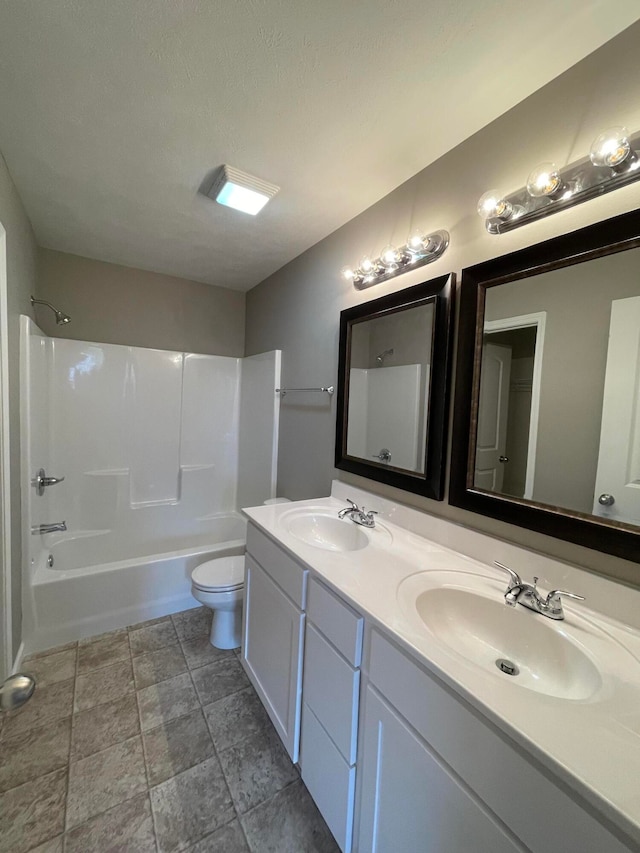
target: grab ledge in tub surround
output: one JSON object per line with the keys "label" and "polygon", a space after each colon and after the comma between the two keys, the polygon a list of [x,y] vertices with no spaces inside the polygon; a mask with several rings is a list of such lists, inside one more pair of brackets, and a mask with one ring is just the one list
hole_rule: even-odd
{"label": "grab ledge in tub surround", "polygon": [[[254,507],[244,510],[247,517],[374,624],[386,631],[411,655],[588,802],[602,816],[640,844],[640,800],[631,795],[640,776],[640,727],[637,710],[640,705],[640,592],[554,560],[334,481],[331,497],[279,505]],[[495,673],[447,647],[432,631],[420,626],[399,588],[417,584],[440,588],[443,576],[461,578],[487,596],[493,613],[503,602],[505,574],[493,566],[494,559],[512,566],[529,581],[536,574],[542,589],[565,588],[586,596],[586,603],[567,601],[565,622],[555,623],[521,608],[522,617],[547,623],[583,653],[597,671],[586,687],[568,698],[523,687],[497,669]],[[375,529],[366,533],[369,542],[363,547],[341,550],[324,550],[293,534],[291,521],[300,511],[336,517],[349,498],[378,512]]]}

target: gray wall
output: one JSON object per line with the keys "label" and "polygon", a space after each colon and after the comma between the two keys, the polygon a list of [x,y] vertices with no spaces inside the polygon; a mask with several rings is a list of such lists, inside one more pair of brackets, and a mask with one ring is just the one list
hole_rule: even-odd
{"label": "gray wall", "polygon": [[[637,45],[640,38],[640,24],[635,25],[433,164],[249,292],[247,302],[247,354],[280,347],[283,351],[283,386],[325,385],[336,381],[339,313],[342,309],[422,281],[527,246],[640,206],[640,186],[636,184],[496,238],[486,233],[476,211],[477,200],[488,188],[497,187],[506,193],[523,185],[530,170],[541,161],[553,160],[561,166],[586,155],[593,139],[604,128],[623,123],[634,130],[640,127],[640,101],[637,96]],[[503,538],[640,585],[640,568],[635,564],[490,519],[333,470],[335,403],[322,395],[292,395],[282,402],[280,429],[279,493],[295,499],[327,494],[334,476]],[[414,227],[449,229],[452,242],[446,254],[433,264],[359,293],[340,278],[340,267],[389,243],[402,243]],[[411,133],[409,121],[398,133]],[[469,80],[469,97],[473,98],[473,81]]]}
{"label": "gray wall", "polygon": [[37,249],[32,229],[3,158],[0,153],[0,221],[6,231],[9,341],[9,368],[11,475],[12,543],[12,563],[11,568],[12,590],[12,657],[16,656],[21,640],[22,612],[21,601],[22,577],[20,455],[19,345],[19,314],[31,314],[29,298],[36,285]]}
{"label": "gray wall", "polygon": [[60,326],[56,325],[53,313],[45,307],[39,305],[36,310],[39,325],[49,335],[82,340],[237,357],[244,356],[245,294],[241,292],[108,263],[47,249],[39,249],[38,296],[49,301],[72,317],[72,323]]}

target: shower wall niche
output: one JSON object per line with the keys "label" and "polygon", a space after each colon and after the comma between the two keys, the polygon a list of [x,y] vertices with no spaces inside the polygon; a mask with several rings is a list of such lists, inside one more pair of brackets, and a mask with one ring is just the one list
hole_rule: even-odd
{"label": "shower wall niche", "polygon": [[[25,483],[27,517],[33,525],[66,520],[67,532],[56,535],[57,540],[92,539],[96,556],[93,565],[189,547],[209,540],[219,518],[235,513],[243,505],[253,505],[275,496],[278,402],[275,389],[279,383],[280,352],[274,352],[243,359],[138,348],[45,337],[26,316],[22,320],[23,460],[25,480],[43,466],[49,476],[65,477],[64,482],[47,488],[41,498]],[[43,543],[40,536],[25,535],[32,565]]]}

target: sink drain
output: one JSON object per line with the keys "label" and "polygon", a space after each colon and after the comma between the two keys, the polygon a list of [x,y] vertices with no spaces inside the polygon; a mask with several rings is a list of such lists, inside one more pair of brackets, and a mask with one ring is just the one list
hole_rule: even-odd
{"label": "sink drain", "polygon": [[504,673],[510,676],[516,676],[519,674],[519,670],[518,666],[514,663],[506,659],[496,659],[496,666]]}

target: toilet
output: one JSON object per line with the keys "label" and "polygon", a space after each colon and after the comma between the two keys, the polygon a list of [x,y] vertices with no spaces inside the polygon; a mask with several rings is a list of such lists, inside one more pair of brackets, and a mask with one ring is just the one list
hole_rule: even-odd
{"label": "toilet", "polygon": [[[213,616],[210,637],[211,646],[221,649],[230,649],[239,647],[241,643],[242,606],[244,595],[244,556],[228,556],[209,560],[196,567],[191,574],[192,585],[191,592],[195,599],[213,611]],[[264,505],[270,505],[291,502],[286,497],[265,499]]]}
{"label": "toilet", "polygon": [[241,646],[241,632],[242,606],[244,587],[244,555],[215,558],[201,564],[194,569],[191,576],[192,585],[191,592],[195,599],[213,611],[213,616],[210,637],[211,646],[221,649],[232,649]]}

